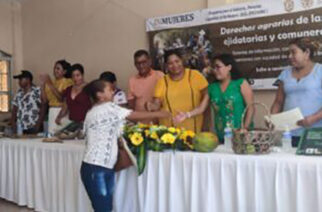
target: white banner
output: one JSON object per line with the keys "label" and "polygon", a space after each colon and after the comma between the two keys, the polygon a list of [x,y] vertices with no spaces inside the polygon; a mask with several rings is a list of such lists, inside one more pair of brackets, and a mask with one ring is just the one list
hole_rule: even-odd
{"label": "white banner", "polygon": [[255,2],[238,4],[211,9],[207,9],[195,11],[179,14],[167,16],[157,17],[147,19],[146,24],[146,32],[168,29],[180,28],[198,26],[207,24],[238,20],[248,19],[253,18],[264,17],[289,13],[293,13],[307,10],[322,7],[322,0],[260,0],[262,1]]}

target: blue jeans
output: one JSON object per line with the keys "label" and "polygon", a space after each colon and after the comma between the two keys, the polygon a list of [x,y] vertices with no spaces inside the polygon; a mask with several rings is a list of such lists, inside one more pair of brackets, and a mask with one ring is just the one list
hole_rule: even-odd
{"label": "blue jeans", "polygon": [[113,169],[110,169],[99,166],[94,165],[83,162],[81,168],[80,172],[81,174],[81,178],[90,199],[92,204],[92,206],[95,212],[108,212],[112,211],[113,206],[112,205],[113,200],[114,182],[114,176],[115,174]]}

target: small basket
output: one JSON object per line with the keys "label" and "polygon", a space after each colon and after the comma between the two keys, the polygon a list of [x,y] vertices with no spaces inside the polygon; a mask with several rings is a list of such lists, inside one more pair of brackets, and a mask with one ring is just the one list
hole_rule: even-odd
{"label": "small basket", "polygon": [[[242,115],[242,119],[241,128],[233,130],[233,134],[232,147],[235,153],[240,154],[265,154],[270,152],[270,147],[274,145],[276,141],[277,132],[273,131],[273,125],[269,124],[268,129],[257,129],[246,131],[244,125],[244,119],[249,106],[247,106],[244,111]],[[263,106],[268,116],[269,122],[270,122],[270,113],[266,105],[256,102],[251,105],[258,105]]]}

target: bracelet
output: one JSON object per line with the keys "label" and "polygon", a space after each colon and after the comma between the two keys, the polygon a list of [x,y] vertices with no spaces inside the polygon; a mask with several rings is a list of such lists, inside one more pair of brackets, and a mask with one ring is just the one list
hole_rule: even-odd
{"label": "bracelet", "polygon": [[186,116],[187,118],[191,118],[191,113],[190,112],[186,112]]}

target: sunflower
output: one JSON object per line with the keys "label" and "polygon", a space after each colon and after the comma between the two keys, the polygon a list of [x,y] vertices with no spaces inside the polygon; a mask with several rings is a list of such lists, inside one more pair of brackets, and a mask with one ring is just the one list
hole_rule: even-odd
{"label": "sunflower", "polygon": [[187,136],[190,136],[191,138],[195,137],[195,133],[193,131],[187,130],[189,131],[186,131]]}
{"label": "sunflower", "polygon": [[181,139],[184,141],[186,141],[188,137],[192,138],[195,137],[195,133],[193,131],[187,130],[188,131],[184,131],[180,136],[180,140]]}
{"label": "sunflower", "polygon": [[137,146],[141,144],[143,141],[144,140],[142,135],[140,134],[142,133],[138,133],[136,132],[130,136],[130,139],[133,145]]}
{"label": "sunflower", "polygon": [[169,133],[164,134],[161,138],[161,140],[164,142],[162,143],[169,144],[173,144],[175,142],[176,138],[175,136]]}
{"label": "sunflower", "polygon": [[150,136],[151,138],[156,140],[160,137],[158,135],[155,131],[151,133]]}

